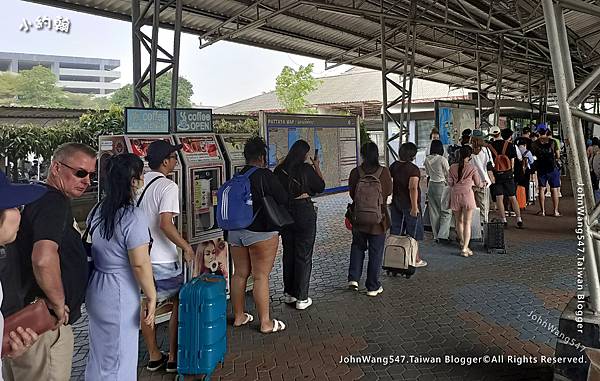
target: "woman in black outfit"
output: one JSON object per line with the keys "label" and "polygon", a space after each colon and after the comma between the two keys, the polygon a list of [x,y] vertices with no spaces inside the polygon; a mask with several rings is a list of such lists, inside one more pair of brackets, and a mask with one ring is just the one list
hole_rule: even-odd
{"label": "woman in black outfit", "polygon": [[273,171],[285,189],[290,200],[289,207],[295,223],[282,229],[283,256],[284,298],[284,303],[295,303],[296,308],[300,310],[308,308],[312,303],[312,299],[308,297],[308,293],[312,266],[312,256],[316,233],[316,226],[317,212],[311,197],[318,193],[324,192],[325,184],[319,165],[318,158],[311,158],[312,165],[306,162],[309,157],[310,146],[305,140],[298,140],[292,146],[284,161]]}
{"label": "woman in black outfit", "polygon": [[255,218],[250,226],[245,229],[227,231],[227,240],[231,246],[231,250],[235,271],[232,277],[231,286],[231,297],[234,314],[234,326],[241,326],[252,322],[255,317],[245,312],[245,292],[248,277],[251,273],[254,279],[253,294],[260,322],[260,332],[269,333],[282,331],[287,327],[282,321],[270,318],[269,309],[269,275],[272,270],[279,243],[279,232],[272,225],[268,217],[262,210],[261,198],[264,190],[265,195],[271,195],[279,205],[288,205],[288,199],[287,194],[275,175],[266,167],[267,147],[263,139],[259,137],[253,137],[246,142],[244,149],[246,165],[239,173],[243,174],[251,170],[255,171],[249,176]]}

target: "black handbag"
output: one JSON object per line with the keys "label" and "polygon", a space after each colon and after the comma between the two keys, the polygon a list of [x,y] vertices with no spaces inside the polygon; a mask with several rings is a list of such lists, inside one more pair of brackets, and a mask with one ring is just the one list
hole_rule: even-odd
{"label": "black handbag", "polygon": [[270,195],[265,194],[263,186],[263,181],[261,176],[260,184],[261,190],[261,200],[262,208],[268,219],[271,225],[277,228],[282,228],[289,225],[293,224],[294,220],[288,210],[283,206],[277,203],[277,201]]}

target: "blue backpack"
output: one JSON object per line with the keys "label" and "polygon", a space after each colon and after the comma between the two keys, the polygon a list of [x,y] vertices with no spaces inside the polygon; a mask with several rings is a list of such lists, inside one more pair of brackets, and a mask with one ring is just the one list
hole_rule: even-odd
{"label": "blue backpack", "polygon": [[251,225],[254,219],[251,188],[249,177],[258,169],[254,167],[243,174],[237,174],[231,179],[224,183],[218,190],[217,219],[218,226],[224,230],[237,230],[244,229]]}

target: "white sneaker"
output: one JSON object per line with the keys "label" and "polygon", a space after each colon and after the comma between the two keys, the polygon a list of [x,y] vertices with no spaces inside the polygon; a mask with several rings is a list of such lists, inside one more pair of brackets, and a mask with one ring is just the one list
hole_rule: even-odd
{"label": "white sneaker", "polygon": [[296,301],[296,309],[301,310],[303,310],[307,308],[312,305],[312,300],[310,297],[305,300],[301,301]]}
{"label": "white sneaker", "polygon": [[349,281],[348,284],[348,288],[355,291],[358,291],[359,287],[359,285],[357,281]]}
{"label": "white sneaker", "polygon": [[367,296],[369,296],[374,297],[383,292],[383,287],[381,286],[380,285],[379,289],[372,291],[367,291]]}
{"label": "white sneaker", "polygon": [[415,264],[415,267],[423,267],[427,266],[427,262],[421,259],[420,261]]}
{"label": "white sneaker", "polygon": [[283,303],[284,302],[286,304],[291,304],[296,302],[297,300],[298,299],[286,293],[284,293]]}

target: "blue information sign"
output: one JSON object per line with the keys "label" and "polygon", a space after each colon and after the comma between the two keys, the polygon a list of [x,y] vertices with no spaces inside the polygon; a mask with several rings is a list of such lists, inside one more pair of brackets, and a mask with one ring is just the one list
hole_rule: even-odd
{"label": "blue information sign", "polygon": [[126,108],[125,113],[125,130],[127,134],[169,134],[170,116],[170,110],[166,109],[155,109],[133,108]]}

